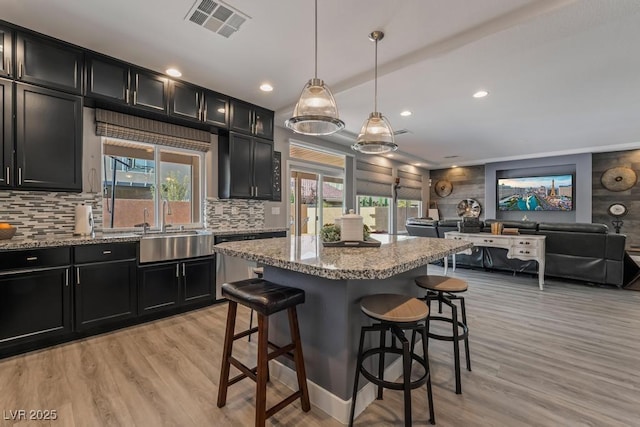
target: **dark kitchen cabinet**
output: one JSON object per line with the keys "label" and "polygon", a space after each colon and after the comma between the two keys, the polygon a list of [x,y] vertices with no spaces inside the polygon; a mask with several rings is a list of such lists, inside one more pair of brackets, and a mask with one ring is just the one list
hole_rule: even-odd
{"label": "dark kitchen cabinet", "polygon": [[269,200],[273,197],[272,175],[273,167],[273,142],[267,140],[234,133],[228,135],[220,136],[218,140],[219,154],[218,158],[219,180],[219,197],[224,198],[262,199]]}
{"label": "dark kitchen cabinet", "polygon": [[174,81],[170,81],[169,114],[173,116],[194,121],[203,122],[220,127],[227,128],[228,98],[222,95],[212,91],[205,90],[199,87],[185,83]]}
{"label": "dark kitchen cabinet", "polygon": [[129,94],[130,80],[129,67],[127,64],[104,57],[91,55],[86,57],[86,73],[85,96],[121,104],[127,104],[129,101]]}
{"label": "dark kitchen cabinet", "polygon": [[168,101],[168,93],[169,79],[165,76],[140,69],[131,68],[131,97],[130,102],[133,107],[161,113],[167,113]]}
{"label": "dark kitchen cabinet", "polygon": [[272,140],[273,138],[274,112],[237,100],[231,100],[230,105],[230,130],[252,135]]}
{"label": "dark kitchen cabinet", "polygon": [[12,30],[4,26],[0,25],[0,76],[9,77],[14,76],[14,71],[12,58],[13,46],[13,34]]}
{"label": "dark kitchen cabinet", "polygon": [[83,331],[98,326],[110,324],[121,320],[133,318],[137,315],[137,286],[136,275],[137,271],[136,256],[137,252],[135,243],[113,243],[96,245],[78,246],[74,248],[75,260],[75,323],[77,331]]}
{"label": "dark kitchen cabinet", "polygon": [[129,66],[129,64],[102,56],[93,54],[87,56],[86,73],[86,84],[85,97],[117,104],[133,106],[139,109],[161,113],[167,113],[169,89],[169,79],[161,74]]}
{"label": "dark kitchen cabinet", "polygon": [[30,85],[16,84],[16,165],[17,169],[15,187],[26,189],[73,191],[82,191],[82,101],[81,97]]}
{"label": "dark kitchen cabinet", "polygon": [[72,326],[71,317],[70,248],[55,248],[21,251],[11,251],[3,253],[3,260],[0,264],[0,350],[16,345],[63,336],[71,332]]}
{"label": "dark kitchen cabinet", "polygon": [[214,257],[200,258],[147,265],[141,265],[139,269],[139,314],[143,315],[147,313],[164,311],[187,305],[203,302],[213,302],[215,281],[214,276]]}
{"label": "dark kitchen cabinet", "polygon": [[13,182],[13,174],[14,170],[13,163],[13,119],[12,117],[13,83],[8,80],[0,79],[0,165],[2,169],[0,176],[0,188],[10,186]]}
{"label": "dark kitchen cabinet", "polygon": [[18,32],[16,39],[16,74],[19,81],[40,85],[77,94],[82,94],[83,51],[65,44],[33,35]]}

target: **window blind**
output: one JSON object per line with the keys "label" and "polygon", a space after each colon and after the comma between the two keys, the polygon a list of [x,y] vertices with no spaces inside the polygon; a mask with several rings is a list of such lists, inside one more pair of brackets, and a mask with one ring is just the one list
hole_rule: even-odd
{"label": "window blind", "polygon": [[154,120],[129,115],[108,110],[96,109],[96,132],[97,136],[103,136],[148,143],[205,152],[211,148],[211,137],[209,132]]}
{"label": "window blind", "polygon": [[392,197],[392,188],[394,181],[392,168],[365,162],[365,161],[358,159],[356,163],[356,194],[361,195],[385,197]]}
{"label": "window blind", "polygon": [[422,175],[416,174],[406,171],[398,170],[398,178],[400,178],[400,187],[398,190],[397,195],[398,199],[407,200],[422,200]]}

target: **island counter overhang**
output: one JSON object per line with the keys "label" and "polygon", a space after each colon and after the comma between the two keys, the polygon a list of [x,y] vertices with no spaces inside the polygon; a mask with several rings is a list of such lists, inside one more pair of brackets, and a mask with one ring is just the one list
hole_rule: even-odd
{"label": "island counter overhang", "polygon": [[[352,248],[323,247],[318,236],[287,237],[253,241],[227,242],[214,246],[214,251],[226,255],[240,257],[264,265],[264,278],[273,282],[306,290],[306,303],[298,307],[298,313],[308,380],[344,403],[344,407],[335,411],[327,410],[326,405],[318,405],[337,419],[344,422],[352,389],[360,327],[371,322],[360,310],[359,301],[364,296],[379,293],[396,293],[417,296],[421,294],[414,282],[415,276],[427,274],[427,264],[471,247],[471,242],[411,236],[383,235],[373,235],[375,239],[381,241],[381,247]],[[286,343],[289,339],[288,325],[285,313],[277,313],[270,321],[270,340],[277,343]]]}

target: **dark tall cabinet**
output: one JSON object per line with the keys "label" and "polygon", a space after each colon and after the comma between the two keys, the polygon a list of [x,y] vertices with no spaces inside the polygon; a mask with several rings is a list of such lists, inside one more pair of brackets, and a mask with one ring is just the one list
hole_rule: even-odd
{"label": "dark tall cabinet", "polygon": [[81,97],[30,85],[16,84],[16,159],[17,169],[15,186],[26,189],[32,188],[39,189],[70,191],[82,191],[81,165],[82,161],[82,101]]}
{"label": "dark tall cabinet", "polygon": [[268,140],[248,136],[231,132],[228,136],[220,136],[218,140],[219,156],[219,197],[226,198],[261,199],[270,200],[273,196],[272,176],[273,142]]}
{"label": "dark tall cabinet", "polygon": [[13,121],[12,117],[13,83],[8,80],[0,79],[0,164],[2,167],[2,172],[0,175],[0,187],[9,187],[13,182]]}

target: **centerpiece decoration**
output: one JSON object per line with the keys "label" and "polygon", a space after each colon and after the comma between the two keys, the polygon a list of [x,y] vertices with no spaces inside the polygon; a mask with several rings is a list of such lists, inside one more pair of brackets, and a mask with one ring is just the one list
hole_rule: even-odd
{"label": "centerpiece decoration", "polygon": [[367,225],[363,223],[363,218],[359,215],[355,214],[353,210],[348,213],[336,219],[336,223],[332,224],[325,224],[320,231],[320,236],[324,247],[378,247],[381,243],[378,241],[370,238],[370,230]]}

